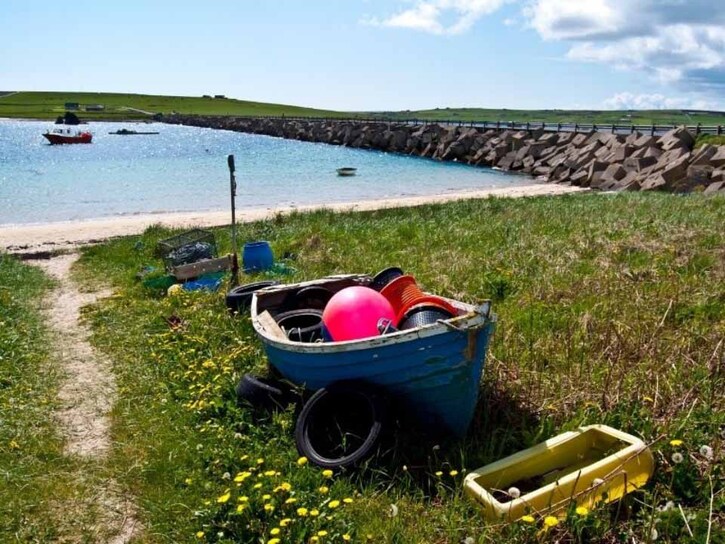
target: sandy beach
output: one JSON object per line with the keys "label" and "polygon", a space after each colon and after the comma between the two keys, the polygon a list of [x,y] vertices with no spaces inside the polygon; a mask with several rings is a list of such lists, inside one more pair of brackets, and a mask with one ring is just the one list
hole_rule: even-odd
{"label": "sandy beach", "polygon": [[[34,224],[0,225],[0,249],[12,253],[30,253],[68,249],[82,245],[97,243],[114,237],[138,234],[150,225],[159,224],[170,227],[206,227],[230,224],[232,215],[227,211],[145,214],[89,220]],[[531,196],[558,195],[586,190],[576,187],[547,184],[533,185],[464,192],[449,194],[363,201],[354,203],[338,203],[315,206],[287,207],[259,209],[243,209],[237,211],[237,221],[246,222],[265,219],[279,213],[288,213],[294,211],[308,211],[316,209],[330,209],[338,211],[365,211],[388,208],[415,206],[432,203],[439,203],[472,198],[502,197],[515,198]]]}

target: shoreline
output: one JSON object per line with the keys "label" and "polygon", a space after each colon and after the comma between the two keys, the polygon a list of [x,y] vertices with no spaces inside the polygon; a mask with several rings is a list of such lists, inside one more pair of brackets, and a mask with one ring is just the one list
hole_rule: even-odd
{"label": "shoreline", "polygon": [[[164,212],[74,221],[34,224],[17,224],[0,226],[0,251],[11,253],[36,253],[69,249],[105,241],[111,238],[139,234],[149,226],[157,224],[169,227],[210,227],[231,224],[231,211],[221,211],[181,212]],[[370,211],[390,208],[409,207],[468,199],[481,199],[490,197],[517,198],[531,196],[551,196],[586,191],[582,188],[550,184],[533,184],[533,185],[460,192],[456,193],[382,199],[354,202],[330,203],[322,205],[292,206],[273,208],[237,209],[237,221],[241,223],[267,219],[281,213],[304,212],[325,209],[341,212],[348,211]]]}

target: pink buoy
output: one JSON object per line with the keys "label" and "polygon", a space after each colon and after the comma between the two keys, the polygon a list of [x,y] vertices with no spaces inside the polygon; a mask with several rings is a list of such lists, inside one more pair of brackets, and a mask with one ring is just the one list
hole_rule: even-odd
{"label": "pink buoy", "polygon": [[353,340],[376,336],[380,334],[378,325],[381,320],[388,320],[394,324],[396,323],[394,309],[388,300],[378,292],[370,288],[361,286],[354,286],[340,290],[329,301],[325,307],[322,319],[324,325],[333,341],[340,341]]}

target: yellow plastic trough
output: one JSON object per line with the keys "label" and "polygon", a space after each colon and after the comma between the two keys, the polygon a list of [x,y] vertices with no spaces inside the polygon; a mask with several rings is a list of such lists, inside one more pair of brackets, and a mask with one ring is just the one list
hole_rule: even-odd
{"label": "yellow plastic trough", "polygon": [[[482,504],[484,517],[490,521],[514,521],[527,514],[538,516],[561,513],[573,502],[591,509],[600,504],[618,500],[627,493],[642,487],[653,473],[654,461],[651,452],[643,441],[633,436],[604,425],[593,425],[565,433],[469,473],[464,483],[466,493]],[[520,489],[520,497],[512,498],[507,492],[512,487]]]}

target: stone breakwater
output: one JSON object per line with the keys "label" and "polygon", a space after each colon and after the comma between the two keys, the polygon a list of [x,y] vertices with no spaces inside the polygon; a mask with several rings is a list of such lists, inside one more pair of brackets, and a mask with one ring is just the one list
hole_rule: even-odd
{"label": "stone breakwater", "polygon": [[408,154],[445,161],[454,161],[529,174],[544,182],[566,184],[602,190],[660,190],[674,192],[703,191],[707,193],[725,192],[725,146],[704,145],[694,150],[695,138],[684,127],[676,128],[659,137],[634,133],[625,136],[603,132],[575,133],[568,132],[552,133],[538,129],[526,131],[486,129],[431,124],[418,125],[372,122],[309,120],[274,118],[245,118],[174,115],[163,118],[168,123],[229,130],[306,141]]}

